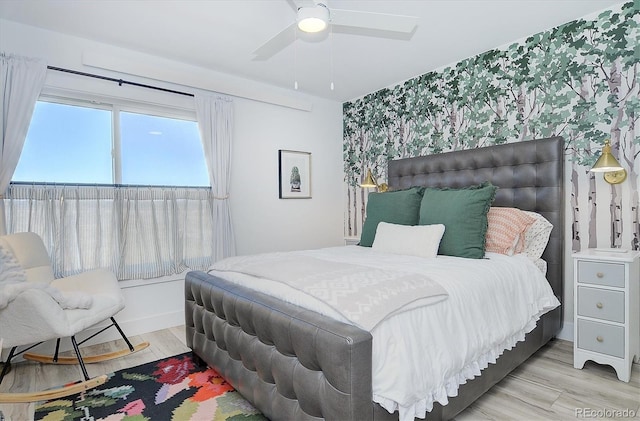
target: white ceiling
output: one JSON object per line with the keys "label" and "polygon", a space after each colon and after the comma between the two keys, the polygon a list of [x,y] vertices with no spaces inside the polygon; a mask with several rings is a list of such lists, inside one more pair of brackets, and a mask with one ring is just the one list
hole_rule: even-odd
{"label": "white ceiling", "polygon": [[[332,42],[326,34],[315,41],[298,40],[265,61],[254,61],[252,53],[265,42],[295,20],[295,12],[288,0],[0,0],[0,18],[110,44],[291,89],[297,79],[298,90],[312,95],[340,101],[350,100],[488,50],[601,10],[622,1],[612,0],[327,0],[328,8],[335,8],[418,16],[419,25],[410,40],[381,38],[353,31],[333,31]],[[336,89],[330,90],[332,80]]]}

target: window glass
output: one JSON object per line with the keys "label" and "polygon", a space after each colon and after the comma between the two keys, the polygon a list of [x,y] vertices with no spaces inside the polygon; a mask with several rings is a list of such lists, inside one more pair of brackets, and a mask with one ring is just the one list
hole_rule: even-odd
{"label": "window glass", "polygon": [[[195,121],[122,111],[117,108],[102,109],[89,106],[64,104],[38,100],[18,165],[12,178],[13,182],[34,182],[84,184],[107,184],[120,183],[129,185],[172,186],[210,186],[206,163],[197,125]],[[118,122],[119,132],[114,132],[112,118]]]}
{"label": "window glass", "polygon": [[120,112],[121,141],[122,184],[152,185],[191,186],[210,186],[202,144],[199,135],[198,127],[196,121],[190,121],[129,112]]}
{"label": "window glass", "polygon": [[48,102],[38,101],[36,105],[30,126],[17,167],[11,181],[63,183],[113,183],[111,152],[112,148],[112,112],[107,110]]}

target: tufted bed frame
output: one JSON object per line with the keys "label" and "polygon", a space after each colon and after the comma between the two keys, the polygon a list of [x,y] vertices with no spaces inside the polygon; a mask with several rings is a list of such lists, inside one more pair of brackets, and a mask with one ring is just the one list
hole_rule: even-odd
{"label": "tufted bed frame", "polygon": [[[202,272],[196,271],[187,273],[185,287],[186,339],[195,356],[218,371],[227,381],[269,418],[275,420],[397,420],[398,413],[391,414],[372,401],[371,344],[372,338],[369,332]],[[460,187],[488,180],[499,187],[493,206],[508,206],[539,212],[555,226],[543,257],[548,265],[547,277],[558,299],[563,302],[563,282],[564,191],[563,186],[564,140],[560,137],[542,139],[391,161],[388,168],[388,183],[393,190],[413,186]],[[451,398],[447,406],[436,404],[426,419],[450,419],[464,409],[556,335],[562,327],[562,306],[542,316],[535,329],[526,336],[526,340],[502,355],[495,364],[482,371],[482,375],[460,386],[458,397]]]}

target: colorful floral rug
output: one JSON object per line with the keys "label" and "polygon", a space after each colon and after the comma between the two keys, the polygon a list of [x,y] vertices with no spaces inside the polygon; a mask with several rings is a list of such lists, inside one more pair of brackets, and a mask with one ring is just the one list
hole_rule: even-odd
{"label": "colorful floral rug", "polygon": [[35,407],[35,420],[57,421],[86,420],[121,421],[168,420],[185,421],[189,420],[236,421],[248,421],[267,420],[258,411],[237,392],[213,369],[205,367],[197,367],[189,352],[174,357],[118,371],[110,375],[106,383],[94,389],[63,398],[44,402]]}

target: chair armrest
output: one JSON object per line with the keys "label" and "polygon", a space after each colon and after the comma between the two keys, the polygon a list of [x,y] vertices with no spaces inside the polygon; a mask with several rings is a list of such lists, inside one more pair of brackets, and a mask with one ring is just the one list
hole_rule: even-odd
{"label": "chair armrest", "polygon": [[117,279],[113,272],[106,269],[95,269],[78,274],[56,279],[52,281],[50,285],[64,292],[70,292],[70,291],[86,293],[91,295],[98,294],[108,294],[121,297],[122,293]]}
{"label": "chair armrest", "polygon": [[71,335],[67,328],[68,324],[65,312],[60,306],[46,291],[39,289],[29,289],[21,293],[5,308],[0,311],[0,325],[4,342],[4,347],[9,347],[25,345]]}

